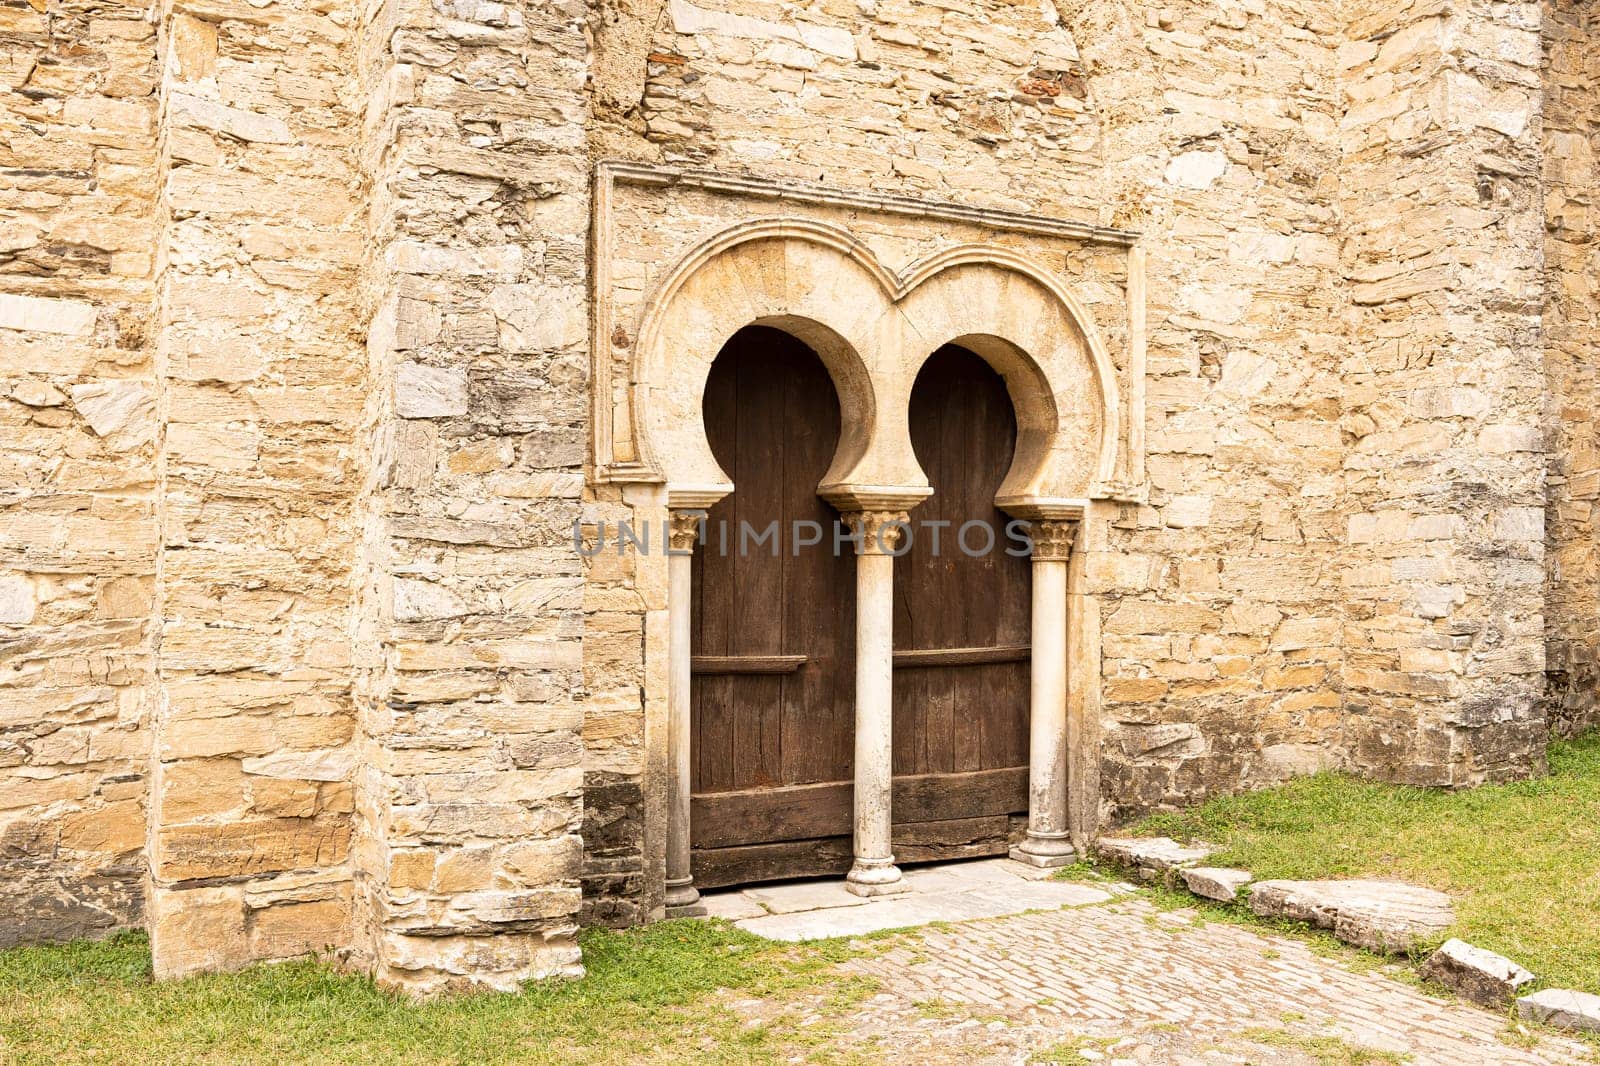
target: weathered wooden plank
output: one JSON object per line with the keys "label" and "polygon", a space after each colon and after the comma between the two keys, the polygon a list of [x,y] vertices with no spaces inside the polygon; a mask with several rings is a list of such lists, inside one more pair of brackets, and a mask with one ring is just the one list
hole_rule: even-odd
{"label": "weathered wooden plank", "polygon": [[893,652],[893,664],[895,668],[940,667],[970,666],[1024,662],[1030,660],[1031,648],[1027,645],[1008,645],[992,647],[961,647],[937,649],[918,649]]}
{"label": "weathered wooden plank", "polygon": [[[737,637],[733,625],[736,590],[732,571],[717,548],[717,524],[733,516],[733,496],[718,502],[709,512],[706,527],[706,543],[696,545],[693,566],[695,594],[692,606],[692,651],[701,654],[724,655],[736,649],[731,642]],[[736,718],[732,678],[715,677],[695,679],[690,688],[695,711],[692,734],[693,789],[724,789],[736,787],[733,751]],[[717,362],[708,377],[704,399],[709,440],[720,462],[736,483],[744,477],[737,451],[719,429],[732,429],[731,415],[713,417],[714,413],[735,411],[738,404],[737,379],[730,366]]]}
{"label": "weathered wooden plank", "polygon": [[[691,862],[697,887],[705,889],[796,878],[844,876],[852,862],[851,838],[843,835],[825,838],[694,850]],[[952,861],[1005,854],[1020,835],[1015,829],[1025,823],[1006,816],[894,824],[891,844],[898,863],[905,864]]]}
{"label": "weathered wooden plank", "polygon": [[[716,848],[850,834],[852,826],[853,782],[844,781],[819,784],[694,794],[691,809],[691,840],[696,848]],[[892,802],[896,824],[1003,815],[1027,810],[1027,766],[1022,766],[960,774],[939,774],[896,777]]]}
{"label": "weathered wooden plank", "polygon": [[985,856],[1006,853],[1009,848],[1009,817],[1005,815],[896,824],[892,832],[892,849],[897,861],[902,864]]}
{"label": "weathered wooden plank", "polygon": [[726,656],[696,655],[691,657],[691,671],[693,675],[704,676],[761,675],[780,675],[794,673],[809,661],[807,655],[742,655]]}
{"label": "weathered wooden plank", "polygon": [[703,889],[804,877],[841,876],[849,871],[852,861],[851,839],[845,835],[826,839],[789,841],[762,845],[695,850],[692,854],[692,870],[696,886]]}

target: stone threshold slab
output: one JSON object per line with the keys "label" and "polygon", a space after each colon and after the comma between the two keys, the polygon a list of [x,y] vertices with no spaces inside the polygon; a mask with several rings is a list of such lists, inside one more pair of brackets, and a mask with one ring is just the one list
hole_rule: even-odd
{"label": "stone threshold slab", "polygon": [[1088,884],[1044,880],[1037,869],[1005,858],[938,865],[907,871],[908,892],[865,900],[846,891],[841,880],[808,881],[708,893],[703,897],[708,917],[726,918],[743,930],[770,939],[793,942],[850,936],[940,922],[958,922],[1018,914],[1033,910],[1098,904],[1113,900],[1112,892]]}

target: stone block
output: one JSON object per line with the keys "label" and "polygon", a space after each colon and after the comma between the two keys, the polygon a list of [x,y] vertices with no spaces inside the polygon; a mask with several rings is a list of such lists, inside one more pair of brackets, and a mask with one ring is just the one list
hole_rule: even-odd
{"label": "stone block", "polygon": [[151,946],[155,975],[159,979],[174,979],[200,973],[235,970],[251,962],[251,951],[245,928],[245,908],[241,889],[236,886],[211,888],[177,889],[157,888],[151,901],[150,926]]}
{"label": "stone block", "polygon": [[1222,901],[1232,901],[1237,898],[1239,890],[1251,882],[1252,876],[1249,871],[1214,867],[1185,867],[1178,869],[1179,876],[1189,891],[1205,898]]}
{"label": "stone block", "polygon": [[1176,758],[1196,755],[1204,750],[1204,740],[1198,728],[1191,723],[1168,722],[1152,724],[1122,724],[1116,731],[1121,748],[1129,757],[1150,758]]}
{"label": "stone block", "polygon": [[1119,838],[1103,837],[1094,844],[1097,858],[1135,873],[1143,880],[1169,880],[1172,872],[1183,866],[1192,866],[1204,860],[1215,850],[1203,845],[1183,845],[1167,837],[1145,838]]}
{"label": "stone block", "polygon": [[1337,938],[1360,948],[1394,954],[1405,954],[1420,942],[1444,932],[1455,922],[1451,900],[1443,893],[1401,882],[1355,879],[1326,881],[1263,881],[1250,887],[1249,908],[1260,916],[1286,918],[1332,931]]}
{"label": "stone block", "polygon": [[280,817],[305,818],[312,816],[317,811],[318,788],[316,783],[284,779],[264,778],[251,783],[252,809],[257,813]]}
{"label": "stone block", "polygon": [[193,824],[161,827],[156,834],[156,875],[167,882],[218,877],[234,877],[329,866],[345,860],[352,831],[347,820],[340,818],[289,818],[269,817],[214,824]]}
{"label": "stone block", "polygon": [[1565,989],[1547,989],[1516,999],[1516,1009],[1518,1017],[1525,1020],[1561,1028],[1585,1031],[1600,1032],[1600,995]]}
{"label": "stone block", "polygon": [[487,303],[499,323],[501,345],[509,352],[533,352],[557,350],[582,343],[586,333],[587,297],[581,288],[570,286],[554,287],[542,284],[512,284],[496,286]]}
{"label": "stone block", "polygon": [[397,365],[394,387],[395,412],[401,417],[419,419],[464,416],[468,411],[467,378],[465,370],[458,368],[438,367],[412,362],[404,362]]}
{"label": "stone block", "polygon": [[27,624],[33,620],[38,607],[33,582],[24,574],[7,574],[0,577],[0,624]]}
{"label": "stone block", "polygon": [[[31,944],[101,937],[117,929],[140,924],[144,907],[144,871],[136,866],[72,869],[52,853],[50,858],[15,858],[0,854],[0,950]],[[8,849],[15,849],[24,842],[14,825],[6,835]]]}
{"label": "stone block", "polygon": [[346,946],[350,938],[350,907],[345,899],[329,899],[300,903],[282,903],[250,912],[248,919],[250,951],[254,959],[285,959]]}
{"label": "stone block", "polygon": [[1226,155],[1219,151],[1198,150],[1183,153],[1174,157],[1165,169],[1165,178],[1168,183],[1189,189],[1202,190],[1211,187],[1227,171],[1228,163]]}
{"label": "stone block", "polygon": [[167,106],[169,119],[175,123],[222,133],[242,141],[275,144],[287,144],[294,140],[288,127],[280,118],[260,114],[179,92],[168,93]]}
{"label": "stone block", "polygon": [[241,767],[245,773],[258,776],[325,782],[341,781],[349,778],[355,763],[356,753],[349,747],[304,751],[278,752],[242,760]]}
{"label": "stone block", "polygon": [[107,439],[107,445],[117,450],[128,450],[148,443],[155,435],[155,405],[152,395],[143,383],[132,381],[112,381],[72,386],[71,393],[73,407],[83,416],[97,436]]}
{"label": "stone block", "polygon": [[93,305],[79,300],[37,297],[15,294],[0,294],[0,328],[13,330],[41,332],[69,336],[82,336],[93,332],[97,314]]}
{"label": "stone block", "polygon": [[568,928],[528,934],[415,936],[389,930],[380,935],[377,945],[377,977],[380,984],[420,998],[454,990],[487,989],[515,993],[525,981],[546,977],[582,977],[581,954],[573,936],[575,929]]}
{"label": "stone block", "polygon": [[1445,985],[1464,998],[1492,1009],[1501,1009],[1509,1005],[1519,989],[1535,980],[1535,975],[1505,957],[1453,938],[1448,940],[1426,960],[1421,970],[1422,976]]}

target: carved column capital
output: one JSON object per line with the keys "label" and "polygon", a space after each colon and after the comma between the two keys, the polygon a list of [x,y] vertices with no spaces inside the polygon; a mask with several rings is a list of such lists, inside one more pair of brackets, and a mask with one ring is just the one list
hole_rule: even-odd
{"label": "carved column capital", "polygon": [[856,554],[868,554],[891,555],[899,551],[909,530],[909,514],[903,511],[875,510],[846,512],[841,514],[841,519],[852,532]]}
{"label": "carved column capital", "polygon": [[1052,561],[1069,561],[1079,524],[1077,520],[1036,520],[1030,524],[1030,537],[1032,544],[1032,556],[1035,560]]}
{"label": "carved column capital", "polygon": [[669,552],[673,554],[691,554],[699,538],[702,526],[707,516],[707,512],[703,510],[672,510],[670,514],[668,539],[669,543]]}

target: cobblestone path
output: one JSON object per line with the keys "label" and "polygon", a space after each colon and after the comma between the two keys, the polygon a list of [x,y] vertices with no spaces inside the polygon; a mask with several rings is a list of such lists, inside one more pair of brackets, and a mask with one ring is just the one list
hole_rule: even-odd
{"label": "cobblestone path", "polygon": [[882,951],[843,964],[844,972],[873,978],[877,991],[839,1018],[819,1005],[803,1024],[828,1023],[839,1028],[838,1054],[863,1061],[997,1063],[1051,1062],[1166,1063],[1194,1066],[1248,1063],[1403,1063],[1450,1066],[1595,1062],[1590,1046],[1547,1031],[1517,1032],[1508,1017],[1432,996],[1395,978],[1402,968],[1319,954],[1306,943],[1222,922],[1200,920],[1193,910],[1162,912],[1144,897],[1130,896],[1109,903],[922,929]]}

